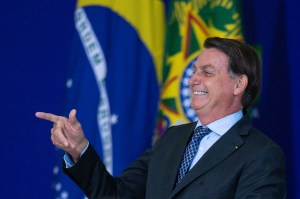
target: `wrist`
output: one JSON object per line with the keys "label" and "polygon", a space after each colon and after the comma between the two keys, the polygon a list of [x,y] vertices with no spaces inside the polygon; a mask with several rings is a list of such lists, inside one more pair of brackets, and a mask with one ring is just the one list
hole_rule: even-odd
{"label": "wrist", "polygon": [[85,140],[77,146],[73,154],[69,154],[71,155],[74,162],[75,163],[77,163],[81,156],[83,151],[85,150],[88,144],[88,142],[85,138]]}

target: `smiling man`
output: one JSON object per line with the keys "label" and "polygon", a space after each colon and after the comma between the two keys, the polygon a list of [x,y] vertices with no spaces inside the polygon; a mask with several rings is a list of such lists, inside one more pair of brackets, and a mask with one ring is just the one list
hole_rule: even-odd
{"label": "smiling man", "polygon": [[[209,47],[203,50],[203,51],[199,56],[193,67],[194,69],[194,73],[189,82],[191,90],[192,100],[191,104],[194,110],[195,110],[203,125],[206,125],[244,108],[241,102],[242,93],[243,94],[248,82],[248,77],[244,74],[235,74],[229,67],[228,69],[229,58],[226,54],[216,48]],[[208,42],[205,45],[213,45]],[[260,71],[260,68],[256,69]]]}
{"label": "smiling man", "polygon": [[171,127],[165,133],[152,148],[148,150],[130,166],[118,177],[114,177],[109,174],[93,148],[86,139],[80,124],[76,118],[76,111],[72,110],[68,118],[54,115],[49,113],[37,112],[36,117],[54,122],[51,132],[51,137],[53,144],[65,151],[63,170],[71,177],[89,198],[108,198],[165,199],[169,198],[188,199],[204,198],[209,199],[244,199],[248,198],[263,199],[281,199],[286,197],[285,170],[285,164],[284,155],[280,147],[258,130],[253,127],[251,123],[243,113],[253,102],[259,91],[261,83],[261,68],[258,56],[253,49],[246,44],[235,40],[214,37],[206,40],[204,44],[204,48],[194,64],[194,73],[189,82],[192,98],[191,105],[199,117],[197,122]]}

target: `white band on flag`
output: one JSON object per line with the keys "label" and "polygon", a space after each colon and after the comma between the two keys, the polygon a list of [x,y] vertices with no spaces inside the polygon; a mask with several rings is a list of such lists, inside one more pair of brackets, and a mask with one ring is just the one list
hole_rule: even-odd
{"label": "white band on flag", "polygon": [[100,94],[97,118],[100,134],[103,151],[103,161],[107,169],[112,175],[113,171],[113,157],[111,127],[111,118],[109,101],[105,84],[105,81],[107,70],[105,57],[101,46],[87,17],[84,9],[80,8],[76,10],[75,14],[76,28],[79,34],[87,56],[91,65],[96,78]]}

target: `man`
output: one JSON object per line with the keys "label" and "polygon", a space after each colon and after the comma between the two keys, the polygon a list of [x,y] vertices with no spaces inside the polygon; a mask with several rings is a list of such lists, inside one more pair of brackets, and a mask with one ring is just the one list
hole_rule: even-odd
{"label": "man", "polygon": [[229,199],[233,198],[240,199],[250,198],[261,199],[282,199],[286,195],[284,154],[276,144],[252,126],[249,120],[243,115],[243,111],[249,107],[259,91],[261,83],[261,66],[257,55],[254,50],[245,44],[234,40],[214,37],[207,39],[204,44],[204,49],[200,54],[194,64],[194,73],[189,82],[192,97],[191,104],[198,116],[199,121],[172,127],[171,126],[152,148],[148,150],[130,166],[118,177],[113,177],[106,171],[105,167],[94,150],[85,137],[80,124],[76,118],[76,110],[72,110],[68,118],[62,117],[47,113],[37,112],[36,117],[51,121],[55,124],[51,130],[52,143],[66,152],[63,165],[65,173],[73,179],[89,198],[107,198],[166,199],[170,198],[191,199]]}

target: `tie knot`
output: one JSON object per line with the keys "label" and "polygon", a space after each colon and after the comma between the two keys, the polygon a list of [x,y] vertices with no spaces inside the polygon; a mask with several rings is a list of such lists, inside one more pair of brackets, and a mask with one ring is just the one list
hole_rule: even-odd
{"label": "tie knot", "polygon": [[209,134],[211,131],[208,127],[204,126],[198,126],[195,130],[195,136],[198,136],[203,137]]}

